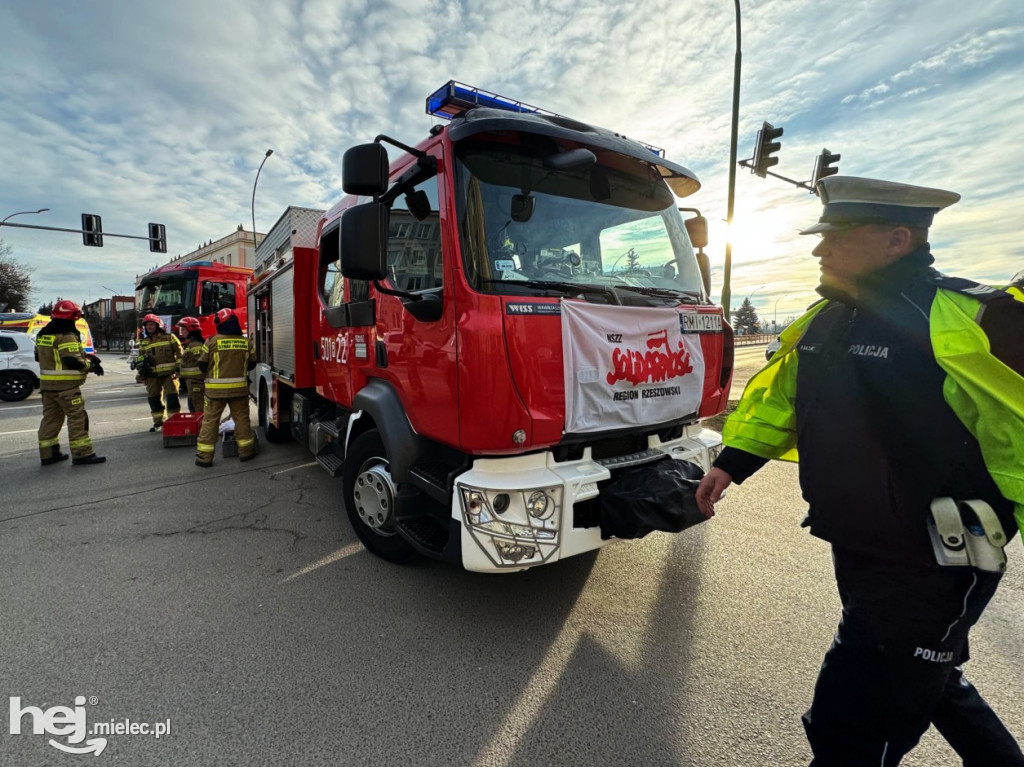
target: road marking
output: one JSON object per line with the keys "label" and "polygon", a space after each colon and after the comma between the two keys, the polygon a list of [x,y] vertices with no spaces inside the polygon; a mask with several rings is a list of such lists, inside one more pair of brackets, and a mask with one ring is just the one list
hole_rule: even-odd
{"label": "road marking", "polygon": [[271,476],[275,476],[292,471],[316,465],[317,465],[317,461],[313,461],[308,463],[303,464],[276,472],[271,473]]}
{"label": "road marking", "polygon": [[285,578],[281,583],[286,583],[294,579],[307,574],[332,563],[363,550],[363,546],[359,543],[354,543],[346,546],[307,566],[293,574]]}
{"label": "road marking", "polygon": [[[92,403],[119,401],[133,400],[137,401],[143,398],[138,396],[130,397],[104,399],[92,396],[86,401],[87,410],[91,400]],[[5,412],[17,409],[29,409],[42,408],[42,403],[33,405],[18,406],[3,408],[0,412]]]}
{"label": "road marking", "polygon": [[36,433],[39,429],[28,429],[30,430],[25,430],[5,432],[0,432],[0,436],[4,436],[25,433]]}

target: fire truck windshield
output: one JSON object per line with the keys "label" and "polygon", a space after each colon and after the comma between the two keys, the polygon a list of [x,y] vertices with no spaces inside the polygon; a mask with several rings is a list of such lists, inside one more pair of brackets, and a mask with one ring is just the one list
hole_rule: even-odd
{"label": "fire truck windshield", "polygon": [[[563,293],[578,285],[582,292],[598,295],[625,290],[659,300],[694,301],[702,295],[702,283],[694,252],[671,192],[654,167],[643,161],[602,150],[572,154],[546,139],[521,135],[517,140],[488,142],[475,139],[461,142],[457,148],[457,206],[464,267],[473,287],[485,292],[510,293],[538,292],[546,282]],[[551,161],[551,157],[569,157],[569,161]]]}
{"label": "fire truck windshield", "polygon": [[146,279],[137,288],[137,301],[141,313],[152,313],[160,315],[180,315],[195,307],[196,274],[190,274],[158,277]]}

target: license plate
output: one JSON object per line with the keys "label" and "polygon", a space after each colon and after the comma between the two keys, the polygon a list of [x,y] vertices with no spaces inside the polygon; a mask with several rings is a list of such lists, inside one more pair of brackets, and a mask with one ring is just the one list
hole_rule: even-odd
{"label": "license plate", "polygon": [[683,333],[717,333],[722,331],[722,318],[720,314],[715,313],[680,312],[680,331]]}

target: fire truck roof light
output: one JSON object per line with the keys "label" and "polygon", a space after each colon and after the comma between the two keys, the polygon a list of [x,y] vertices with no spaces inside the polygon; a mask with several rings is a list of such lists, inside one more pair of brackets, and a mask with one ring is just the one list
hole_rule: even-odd
{"label": "fire truck roof light", "polygon": [[[535,114],[553,117],[564,117],[555,113],[472,86],[467,85],[451,80],[426,98],[426,114],[451,120],[474,107],[480,106],[521,113]],[[659,157],[665,157],[665,150],[642,142],[637,142]]]}
{"label": "fire truck roof light", "polygon": [[450,119],[461,114],[472,107],[481,106],[515,112],[554,115],[536,107],[495,94],[479,88],[462,84],[452,80],[426,98],[426,112],[430,115]]}

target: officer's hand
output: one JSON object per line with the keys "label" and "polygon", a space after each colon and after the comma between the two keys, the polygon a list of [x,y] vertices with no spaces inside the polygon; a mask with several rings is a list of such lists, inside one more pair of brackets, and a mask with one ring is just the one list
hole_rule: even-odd
{"label": "officer's hand", "polygon": [[705,517],[710,518],[715,515],[714,504],[720,500],[726,489],[732,482],[731,476],[722,469],[713,467],[702,479],[695,493],[695,497],[700,510]]}
{"label": "officer's hand", "polygon": [[104,371],[100,363],[99,358],[94,356],[92,359],[91,369],[90,367],[91,372],[98,376],[104,376]]}

